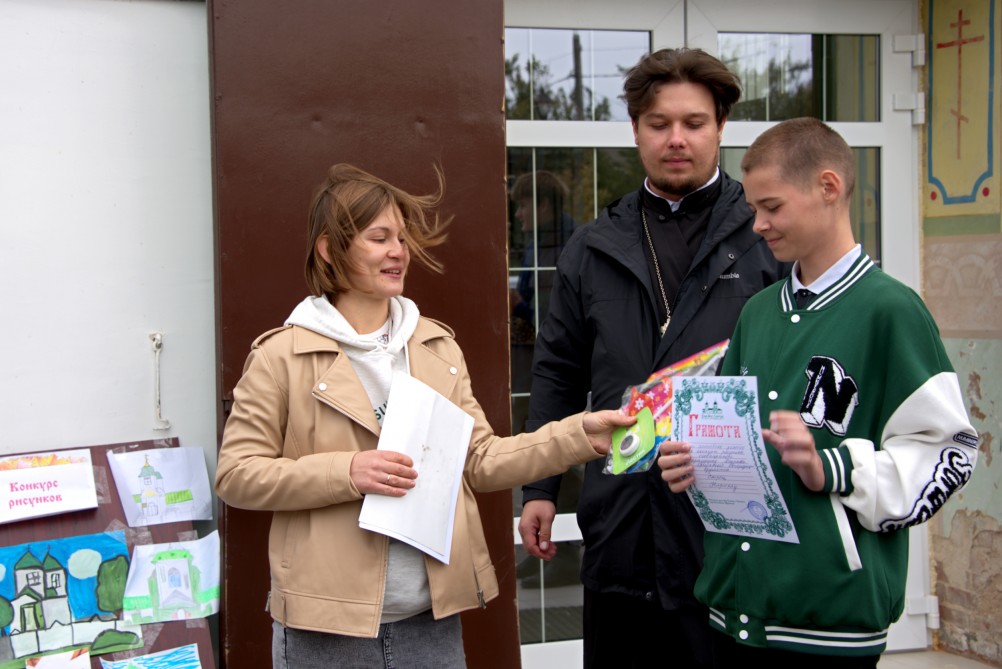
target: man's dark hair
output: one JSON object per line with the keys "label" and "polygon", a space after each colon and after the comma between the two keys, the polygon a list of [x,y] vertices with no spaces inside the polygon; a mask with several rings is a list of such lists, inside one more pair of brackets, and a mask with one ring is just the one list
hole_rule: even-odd
{"label": "man's dark hair", "polygon": [[709,90],[715,102],[716,121],[718,125],[727,118],[732,106],[740,99],[741,89],[739,77],[729,70],[720,60],[700,49],[680,48],[676,49],[663,49],[642,57],[638,63],[627,72],[622,99],[626,102],[631,119],[636,123],[640,115],[651,106],[658,86],[667,83],[688,83],[701,84]]}

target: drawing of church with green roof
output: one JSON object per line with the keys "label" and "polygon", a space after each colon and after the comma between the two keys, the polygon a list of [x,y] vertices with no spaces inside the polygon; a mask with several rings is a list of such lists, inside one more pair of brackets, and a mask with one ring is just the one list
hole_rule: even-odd
{"label": "drawing of church with green roof", "polygon": [[26,551],[14,566],[16,587],[16,597],[10,602],[14,611],[11,623],[11,634],[48,628],[57,622],[66,625],[73,623],[68,598],[66,572],[62,564],[48,553],[41,562],[30,551]]}
{"label": "drawing of church with green roof", "polygon": [[216,613],[219,596],[219,586],[203,590],[201,586],[201,572],[194,564],[191,552],[184,548],[162,550],[153,556],[150,562],[152,571],[147,580],[149,596],[126,596],[122,603],[128,623],[135,624],[204,617]]}
{"label": "drawing of church with green roof", "polygon": [[[114,595],[126,585],[128,562],[123,533],[109,532],[98,535],[70,537],[32,544],[2,547],[0,557],[2,589],[0,597],[3,625],[0,629],[0,665],[24,667],[24,658],[39,654],[88,646],[95,655],[143,646],[141,630],[120,620],[115,613],[119,606]],[[85,562],[75,572],[64,565],[73,563],[75,557],[84,552],[96,554],[102,561],[98,566],[89,555],[78,559]]]}
{"label": "drawing of church with green roof", "polygon": [[186,489],[166,492],[162,474],[148,462],[150,457],[146,456],[144,465],[140,468],[139,477],[141,484],[140,492],[133,495],[133,500],[139,507],[144,524],[153,524],[173,516],[186,518],[190,516],[194,501],[192,490]]}

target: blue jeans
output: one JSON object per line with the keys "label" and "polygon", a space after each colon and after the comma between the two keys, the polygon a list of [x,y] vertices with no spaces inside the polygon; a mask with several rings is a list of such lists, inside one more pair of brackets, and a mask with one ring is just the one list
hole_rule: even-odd
{"label": "blue jeans", "polygon": [[435,622],[431,610],[400,621],[380,625],[377,638],[363,638],[295,629],[273,622],[273,639],[272,648],[274,669],[466,669],[460,618],[457,614]]}

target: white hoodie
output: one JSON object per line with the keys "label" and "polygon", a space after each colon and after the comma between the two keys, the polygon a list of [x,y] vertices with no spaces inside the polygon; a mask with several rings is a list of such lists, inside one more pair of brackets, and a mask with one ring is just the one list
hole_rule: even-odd
{"label": "white hoodie", "polygon": [[[339,342],[368,396],[380,426],[385,413],[393,372],[398,371],[409,374],[406,344],[416,328],[420,315],[417,306],[412,300],[402,297],[389,299],[390,313],[389,341],[383,344],[369,333],[358,333],[326,297],[308,297],[296,306],[286,321],[286,325],[295,325],[306,328]],[[415,615],[431,608],[431,600],[423,554],[415,548],[390,538],[381,623],[395,622]]]}
{"label": "white hoodie", "polygon": [[286,321],[287,325],[298,325],[333,339],[341,344],[368,395],[380,424],[384,413],[393,372],[399,371],[410,374],[405,345],[416,328],[420,314],[415,303],[407,298],[399,297],[390,299],[390,339],[385,345],[365,333],[357,333],[340,312],[324,297],[308,297],[295,308]]}

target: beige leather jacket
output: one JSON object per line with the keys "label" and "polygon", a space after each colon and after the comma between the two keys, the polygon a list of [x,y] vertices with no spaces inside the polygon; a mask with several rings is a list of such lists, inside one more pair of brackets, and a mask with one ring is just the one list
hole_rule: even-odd
{"label": "beige leather jacket", "polygon": [[[349,466],[355,452],[376,447],[380,429],[366,393],[336,341],[295,325],[267,332],[256,340],[234,393],[234,406],[225,428],[215,483],[220,498],[235,508],[274,511],[269,542],[271,577],[270,611],[274,619],[289,627],[348,635],[375,637],[380,621],[388,548],[387,537],[358,528],[362,496],[349,479]],[[422,317],[407,346],[411,373],[474,417],[475,423],[456,513],[449,565],[425,557],[435,619],[480,606],[499,594],[473,491],[500,490],[565,471],[569,466],[597,458],[585,435],[580,414],[549,425],[536,432],[505,438],[495,436],[472,392],[465,360],[450,328]]]}

